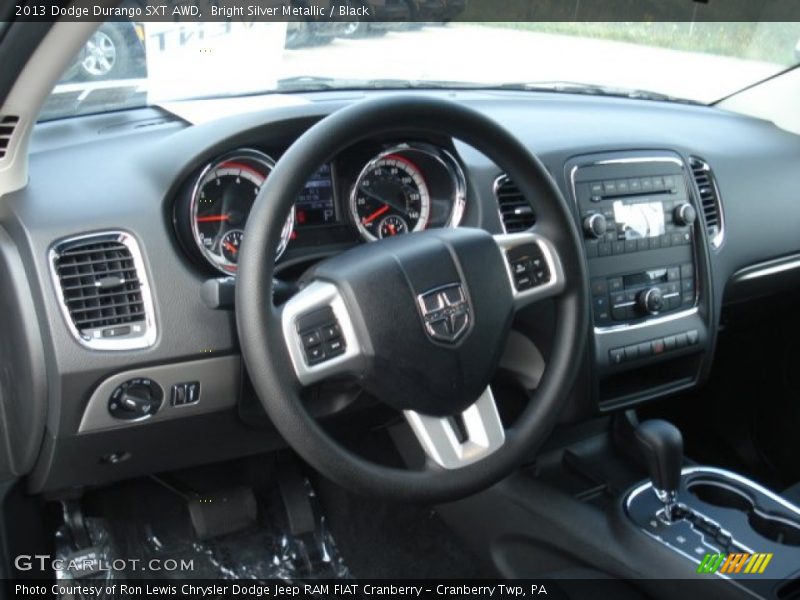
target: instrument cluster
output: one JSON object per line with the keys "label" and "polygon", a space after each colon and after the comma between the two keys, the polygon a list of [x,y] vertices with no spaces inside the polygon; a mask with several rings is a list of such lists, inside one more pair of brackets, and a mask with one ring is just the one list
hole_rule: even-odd
{"label": "instrument cluster", "polygon": [[[439,145],[417,142],[371,145],[352,149],[317,169],[298,196],[283,228],[278,250],[279,261],[296,260],[321,248],[367,242],[437,227],[457,227],[462,219],[466,198],[466,180],[462,169],[454,154]],[[174,207],[174,223],[182,244],[190,255],[225,275],[236,275],[240,247],[249,213],[260,190],[276,164],[270,154],[256,148],[241,148],[224,153],[206,164],[183,187]]]}

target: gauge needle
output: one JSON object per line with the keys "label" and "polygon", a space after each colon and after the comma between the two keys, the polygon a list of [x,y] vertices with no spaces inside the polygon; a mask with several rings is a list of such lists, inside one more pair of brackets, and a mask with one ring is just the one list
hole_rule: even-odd
{"label": "gauge needle", "polygon": [[209,216],[197,217],[195,221],[199,223],[208,222],[222,222],[230,220],[230,215],[207,215]]}
{"label": "gauge needle", "polygon": [[234,254],[238,252],[238,248],[237,248],[228,242],[224,242],[223,245],[224,247]]}
{"label": "gauge needle", "polygon": [[368,216],[362,219],[362,224],[366,225],[370,223],[383,214],[391,208],[386,204],[385,205]]}
{"label": "gauge needle", "polygon": [[382,203],[387,204],[392,208],[403,214],[407,214],[407,207],[403,205],[395,203],[392,200],[388,200],[378,195],[367,190],[363,186],[358,189],[367,196],[372,198]]}

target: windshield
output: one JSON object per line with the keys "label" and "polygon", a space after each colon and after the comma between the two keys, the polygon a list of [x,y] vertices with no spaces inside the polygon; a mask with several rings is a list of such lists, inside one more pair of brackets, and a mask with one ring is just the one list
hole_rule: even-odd
{"label": "windshield", "polygon": [[45,106],[40,118],[46,120],[79,114],[103,112],[187,99],[346,88],[385,89],[399,88],[474,87],[522,89],[603,94],[709,103],[797,64],[800,59],[800,23],[639,22],[631,23],[568,22],[419,24],[411,23],[249,23],[230,21],[222,23],[141,23],[122,21],[103,24],[72,61]]}

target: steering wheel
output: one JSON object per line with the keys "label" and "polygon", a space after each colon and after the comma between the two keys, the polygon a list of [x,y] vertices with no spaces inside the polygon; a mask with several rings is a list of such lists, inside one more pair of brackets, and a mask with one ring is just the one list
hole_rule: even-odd
{"label": "steering wheel", "polygon": [[[281,157],[256,199],[246,226],[240,258],[236,294],[237,327],[246,367],[266,412],[289,446],[323,475],[355,492],[404,501],[436,503],[457,499],[487,487],[508,475],[545,440],[575,379],[588,325],[588,290],[579,234],[565,201],[543,165],[514,136],[482,114],[451,101],[423,96],[390,96],[358,103],[328,116],[309,129]],[[493,236],[484,230],[468,228],[427,230],[365,244],[323,261],[305,275],[302,289],[281,306],[273,306],[273,275],[280,232],[293,203],[312,173],[342,150],[368,137],[410,131],[449,135],[479,149],[505,171],[529,200],[535,200],[536,225],[528,232]],[[402,412],[427,457],[421,470],[383,466],[356,455],[334,440],[309,413],[301,400],[300,389],[331,377],[351,376],[379,400]],[[501,357],[516,311],[550,296],[556,303],[556,319],[552,352],[538,389],[512,427],[504,430],[489,384]]]}

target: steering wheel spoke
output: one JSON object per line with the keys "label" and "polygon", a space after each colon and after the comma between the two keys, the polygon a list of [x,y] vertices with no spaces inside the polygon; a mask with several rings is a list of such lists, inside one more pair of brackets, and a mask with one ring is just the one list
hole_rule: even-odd
{"label": "steering wheel spoke", "polygon": [[283,335],[297,380],[303,385],[307,386],[332,377],[356,373],[361,369],[363,361],[362,347],[357,336],[351,315],[337,287],[330,282],[313,281],[286,302],[282,309],[281,320]]}
{"label": "steering wheel spoke", "polygon": [[461,468],[478,461],[498,450],[505,443],[505,431],[499,416],[491,388],[487,387],[477,401],[456,417],[437,417],[426,415],[413,411],[404,411],[404,415],[427,457],[439,466],[449,470]]}
{"label": "steering wheel spoke", "polygon": [[495,235],[494,239],[502,252],[516,309],[518,310],[534,302],[561,294],[566,286],[565,272],[560,258],[555,246],[549,239],[537,232],[530,231],[518,233]]}

